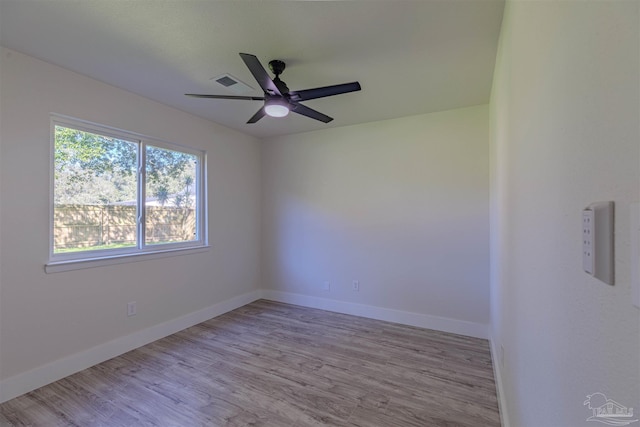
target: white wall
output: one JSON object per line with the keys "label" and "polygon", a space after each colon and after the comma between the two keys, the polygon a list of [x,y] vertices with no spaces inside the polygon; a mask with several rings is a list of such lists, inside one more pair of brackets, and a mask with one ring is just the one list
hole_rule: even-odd
{"label": "white wall", "polygon": [[[637,413],[640,406],[640,311],[631,305],[629,204],[640,198],[639,17],[637,1],[601,2],[508,2],[505,12],[491,103],[492,201],[492,268],[491,287],[493,347],[505,346],[505,365],[499,367],[504,412],[512,426],[577,426],[594,424],[585,420],[593,414],[583,403],[589,393],[600,392]],[[615,204],[615,286],[605,285],[581,271],[581,210],[593,201],[612,200]]]}
{"label": "white wall", "polygon": [[[489,321],[488,279],[489,275],[489,212],[488,109],[487,105],[269,139],[262,146],[263,242],[263,285],[270,290],[316,298],[327,298],[322,308],[344,307],[346,303],[452,319],[484,325]],[[351,280],[360,280],[360,292],[351,291]],[[321,288],[326,280],[332,284],[329,293]]]}
{"label": "white wall", "polygon": [[[259,288],[260,248],[260,147],[256,139],[13,51],[1,50],[1,181],[2,213],[0,227],[0,249],[2,253],[0,268],[0,375],[3,380],[108,342],[255,291]],[[43,268],[48,258],[49,224],[50,140],[49,117],[51,111],[206,150],[208,155],[209,217],[209,239],[212,249],[204,253],[46,275]],[[126,318],[127,301],[137,301],[138,315]]]}

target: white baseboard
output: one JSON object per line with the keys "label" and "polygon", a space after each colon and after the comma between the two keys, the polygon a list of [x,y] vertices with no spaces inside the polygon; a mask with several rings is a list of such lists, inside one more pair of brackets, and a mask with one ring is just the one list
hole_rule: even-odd
{"label": "white baseboard", "polygon": [[206,308],[128,335],[38,367],[31,370],[0,381],[0,403],[11,399],[85,369],[142,346],[240,307],[259,299],[262,295],[261,291],[257,290],[221,302]]}
{"label": "white baseboard", "polygon": [[341,313],[425,328],[479,338],[488,339],[488,325],[449,318],[403,311],[335,300],[324,298],[278,291],[270,290],[263,290],[262,295],[264,299]]}
{"label": "white baseboard", "polygon": [[491,334],[489,339],[492,362],[494,373],[498,403],[502,427],[510,427],[509,418],[507,413],[507,409],[505,397],[505,393],[502,378],[502,366],[501,366],[499,353],[496,342]]}

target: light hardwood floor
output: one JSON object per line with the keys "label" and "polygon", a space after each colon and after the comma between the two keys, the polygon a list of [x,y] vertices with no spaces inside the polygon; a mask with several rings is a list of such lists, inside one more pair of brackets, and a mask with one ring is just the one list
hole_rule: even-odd
{"label": "light hardwood floor", "polygon": [[381,426],[500,426],[499,415],[488,342],[484,340],[296,306],[261,300],[248,305],[80,372],[0,405],[0,424],[12,426],[173,426],[180,427],[203,426]]}

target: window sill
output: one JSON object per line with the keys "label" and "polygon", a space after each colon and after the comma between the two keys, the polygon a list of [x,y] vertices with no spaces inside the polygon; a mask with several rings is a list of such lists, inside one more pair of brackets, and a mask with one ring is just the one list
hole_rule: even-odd
{"label": "window sill", "polygon": [[125,263],[129,263],[168,257],[187,255],[197,253],[205,252],[211,249],[209,245],[197,247],[170,249],[144,253],[115,255],[96,258],[91,258],[57,261],[52,261],[45,265],[44,269],[46,274],[106,266]]}

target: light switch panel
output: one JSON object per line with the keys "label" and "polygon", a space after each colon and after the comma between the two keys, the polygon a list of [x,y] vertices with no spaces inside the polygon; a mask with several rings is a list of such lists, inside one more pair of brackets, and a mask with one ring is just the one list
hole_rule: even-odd
{"label": "light switch panel", "polygon": [[582,214],[582,227],[583,249],[583,270],[592,275],[594,274],[594,266],[593,239],[594,233],[593,231],[594,215],[593,211],[589,210],[584,210]]}
{"label": "light switch panel", "polygon": [[588,273],[605,283],[613,286],[614,282],[614,202],[597,202],[589,205],[582,213],[583,261],[583,269]]}
{"label": "light switch panel", "polygon": [[634,306],[640,309],[640,203],[632,203],[630,206],[630,218],[631,258],[630,267],[631,265],[631,279],[632,301]]}

